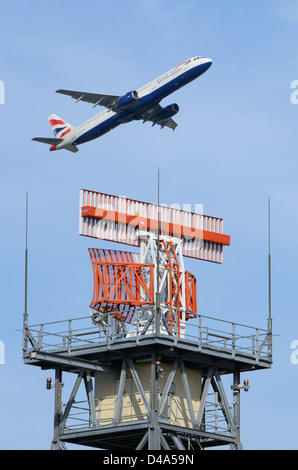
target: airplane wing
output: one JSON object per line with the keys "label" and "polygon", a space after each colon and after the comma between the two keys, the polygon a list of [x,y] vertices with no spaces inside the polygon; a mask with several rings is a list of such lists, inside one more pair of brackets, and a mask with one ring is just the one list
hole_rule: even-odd
{"label": "airplane wing", "polygon": [[59,89],[54,92],[67,95],[76,100],[76,102],[80,101],[84,101],[93,104],[93,108],[98,105],[110,108],[119,100],[120,96],[115,95],[111,95],[91,93],[78,91]]}
{"label": "airplane wing", "polygon": [[152,126],[156,125],[157,124],[161,126],[161,128],[166,127],[168,127],[174,130],[179,125],[171,118],[170,118],[162,120],[157,117],[162,109],[162,107],[158,104],[152,108],[145,112],[144,112],[139,116],[135,119],[141,119],[144,123],[148,121],[152,122]]}

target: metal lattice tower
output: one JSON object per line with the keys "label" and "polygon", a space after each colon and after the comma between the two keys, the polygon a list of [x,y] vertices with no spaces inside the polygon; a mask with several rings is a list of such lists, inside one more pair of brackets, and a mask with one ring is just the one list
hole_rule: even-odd
{"label": "metal lattice tower", "polygon": [[[221,264],[224,246],[230,244],[230,236],[223,234],[222,219],[85,190],[81,190],[80,204],[80,235],[137,247],[138,253],[111,249],[90,248],[89,252],[94,276],[94,290],[90,305],[91,317],[70,320],[28,327],[28,317],[24,323],[23,346],[25,363],[45,368],[55,369],[55,413],[53,449],[63,448],[68,442],[109,450],[134,449],[161,450],[196,450],[214,446],[227,445],[232,449],[241,449],[240,430],[240,391],[250,388],[246,381],[241,385],[240,374],[244,372],[270,368],[272,360],[272,341],[271,326],[264,330],[199,315],[197,309],[196,278],[185,269],[185,256]],[[62,405],[62,374],[70,371],[74,378],[72,391],[65,405]],[[232,378],[232,405],[222,378],[229,374]],[[83,387],[86,401],[82,404],[77,401],[78,393]]]}

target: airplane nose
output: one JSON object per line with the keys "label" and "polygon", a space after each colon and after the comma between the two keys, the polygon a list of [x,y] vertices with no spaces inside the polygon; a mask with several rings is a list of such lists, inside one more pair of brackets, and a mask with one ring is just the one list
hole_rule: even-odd
{"label": "airplane nose", "polygon": [[205,58],[202,64],[201,65],[201,69],[203,69],[203,73],[209,69],[212,64],[212,59],[208,58]]}

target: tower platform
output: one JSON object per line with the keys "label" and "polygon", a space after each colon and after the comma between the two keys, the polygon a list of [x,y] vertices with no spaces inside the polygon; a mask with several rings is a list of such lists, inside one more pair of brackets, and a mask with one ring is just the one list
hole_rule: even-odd
{"label": "tower platform", "polygon": [[[144,325],[144,314],[139,321],[137,309],[135,325],[125,325],[125,329],[120,332],[112,313],[107,314],[107,320],[103,325],[91,324],[90,316],[59,322],[28,326],[24,331],[24,363],[56,371],[55,390],[58,413],[53,448],[60,448],[65,443],[74,443],[107,450],[136,449],[200,449],[212,446],[228,445],[232,448],[242,448],[237,423],[240,404],[240,390],[245,387],[240,383],[240,373],[270,368],[272,363],[272,337],[266,330],[199,315],[187,321],[183,339],[175,330],[169,331],[162,327],[158,336],[154,330],[155,308],[149,308],[147,321]],[[72,372],[75,378],[73,390],[66,405],[62,408],[62,372]],[[227,374],[233,375],[233,402],[230,406],[221,377]],[[86,401],[78,404],[75,399],[81,383],[85,383]],[[109,384],[106,392],[102,388],[102,382]],[[156,373],[157,364],[164,371]]]}

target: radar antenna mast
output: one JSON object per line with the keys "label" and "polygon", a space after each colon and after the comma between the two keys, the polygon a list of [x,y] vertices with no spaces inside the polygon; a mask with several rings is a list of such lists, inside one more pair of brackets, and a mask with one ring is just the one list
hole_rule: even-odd
{"label": "radar antenna mast", "polygon": [[268,325],[269,347],[269,352],[272,356],[272,322],[271,301],[271,230],[270,209],[270,195],[268,198]]}
{"label": "radar antenna mast", "polygon": [[23,351],[25,351],[27,347],[27,340],[28,320],[27,302],[28,278],[28,192],[27,190],[26,197],[26,203],[25,224],[25,296],[24,305],[23,326]]}

